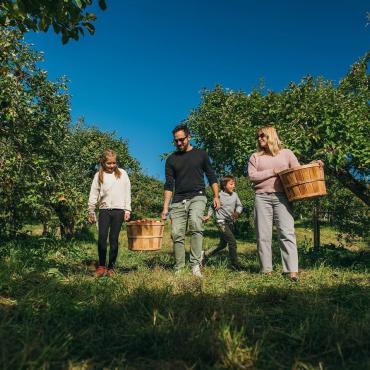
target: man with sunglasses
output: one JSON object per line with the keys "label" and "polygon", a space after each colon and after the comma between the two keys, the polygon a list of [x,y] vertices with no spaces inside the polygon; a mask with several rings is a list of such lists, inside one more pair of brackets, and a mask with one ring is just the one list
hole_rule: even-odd
{"label": "man with sunglasses", "polygon": [[186,125],[182,124],[175,127],[172,132],[175,146],[177,150],[168,157],[166,161],[165,170],[164,200],[161,218],[165,220],[168,214],[170,202],[172,197],[172,202],[170,216],[172,223],[172,238],[174,245],[175,261],[176,259],[175,270],[176,273],[180,272],[185,266],[185,236],[187,227],[191,236],[190,263],[194,275],[198,277],[202,277],[201,270],[201,258],[203,238],[203,216],[207,201],[205,193],[205,187],[204,176],[205,174],[214,194],[213,204],[216,210],[220,207],[219,193],[217,179],[207,154],[204,150],[193,147],[190,143],[190,132]]}

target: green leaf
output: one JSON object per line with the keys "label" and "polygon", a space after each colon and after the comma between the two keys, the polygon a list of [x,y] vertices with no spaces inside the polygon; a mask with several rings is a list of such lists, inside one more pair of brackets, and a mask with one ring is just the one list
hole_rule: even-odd
{"label": "green leaf", "polygon": [[83,5],[81,1],[82,0],[74,0],[74,1],[79,8],[82,9]]}
{"label": "green leaf", "polygon": [[89,32],[90,34],[94,34],[95,32],[95,27],[93,26],[94,25],[88,22],[84,22],[85,29],[86,28]]}

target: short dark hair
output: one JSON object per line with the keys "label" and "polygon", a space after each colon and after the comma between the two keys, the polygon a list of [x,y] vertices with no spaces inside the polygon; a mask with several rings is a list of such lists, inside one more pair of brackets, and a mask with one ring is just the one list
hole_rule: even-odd
{"label": "short dark hair", "polygon": [[235,181],[235,177],[231,175],[226,175],[224,176],[223,176],[220,182],[220,186],[222,190],[225,190],[227,183],[232,180]]}
{"label": "short dark hair", "polygon": [[172,134],[175,135],[176,132],[180,131],[184,131],[185,135],[189,137],[190,131],[187,125],[183,123],[182,123],[178,125],[172,130]]}

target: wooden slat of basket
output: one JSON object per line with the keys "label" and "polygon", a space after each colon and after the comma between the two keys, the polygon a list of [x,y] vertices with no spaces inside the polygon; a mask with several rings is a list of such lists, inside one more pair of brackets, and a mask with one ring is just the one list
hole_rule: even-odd
{"label": "wooden slat of basket", "polygon": [[164,237],[162,236],[155,236],[151,235],[145,236],[140,236],[136,235],[138,236],[128,236],[128,239],[161,239]]}
{"label": "wooden slat of basket", "polygon": [[281,180],[285,191],[289,200],[293,201],[311,198],[324,195],[326,194],[325,181],[324,179],[323,168],[316,163],[301,166],[282,171],[278,174]]}
{"label": "wooden slat of basket", "polygon": [[127,224],[127,233],[129,249],[135,251],[148,251],[159,250],[161,247],[163,236],[164,222],[141,222],[140,223],[134,222]]}
{"label": "wooden slat of basket", "polygon": [[[315,183],[311,181],[313,180],[306,180],[302,181],[298,181],[297,183],[290,185],[286,185],[287,188],[289,188],[300,185],[307,184],[315,184]],[[324,181],[324,179],[318,179],[315,181]]]}

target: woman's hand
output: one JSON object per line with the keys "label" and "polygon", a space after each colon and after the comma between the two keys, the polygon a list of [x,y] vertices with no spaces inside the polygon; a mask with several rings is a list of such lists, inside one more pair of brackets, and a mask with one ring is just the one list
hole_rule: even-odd
{"label": "woman's hand", "polygon": [[280,167],[282,168],[274,168],[273,171],[276,176],[277,176],[279,172],[283,171],[283,170],[287,168],[284,168]]}
{"label": "woman's hand", "polygon": [[320,167],[323,167],[324,166],[324,162],[321,160],[315,160],[310,163],[315,163],[319,164]]}
{"label": "woman's hand", "polygon": [[126,211],[125,209],[124,214],[124,220],[125,222],[129,221],[131,216],[131,212],[130,211]]}

